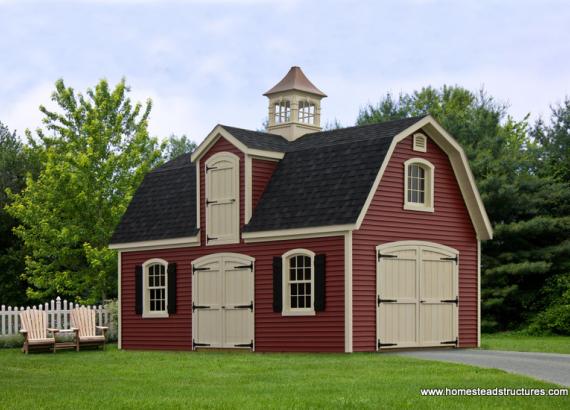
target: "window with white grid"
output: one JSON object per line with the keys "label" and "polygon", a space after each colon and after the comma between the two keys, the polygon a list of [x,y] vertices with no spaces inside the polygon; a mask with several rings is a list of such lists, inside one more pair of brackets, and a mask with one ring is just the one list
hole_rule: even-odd
{"label": "window with white grid", "polygon": [[413,158],[406,161],[404,165],[405,174],[404,177],[405,184],[404,189],[404,209],[412,210],[434,212],[434,166],[430,162],[422,158]]}
{"label": "window with white grid", "polygon": [[425,170],[421,165],[417,164],[412,164],[408,166],[408,202],[413,203],[421,204],[425,204]]}
{"label": "window with white grid", "polygon": [[144,280],[145,288],[145,303],[144,310],[148,315],[165,314],[167,313],[167,272],[166,263],[158,262],[150,262],[145,267],[145,276]]}
{"label": "window with white grid", "polygon": [[289,314],[293,315],[298,314],[314,314],[314,253],[310,251],[302,249],[296,249],[283,255],[284,279],[283,283],[284,285],[283,312],[285,315]]}
{"label": "window with white grid", "polygon": [[315,116],[315,104],[311,103],[307,101],[300,101],[298,111],[299,122],[309,124],[314,124]]}
{"label": "window with white grid", "polygon": [[289,122],[290,120],[291,109],[290,108],[290,102],[285,100],[279,102],[275,104],[275,108],[274,119],[276,124],[281,123]]}

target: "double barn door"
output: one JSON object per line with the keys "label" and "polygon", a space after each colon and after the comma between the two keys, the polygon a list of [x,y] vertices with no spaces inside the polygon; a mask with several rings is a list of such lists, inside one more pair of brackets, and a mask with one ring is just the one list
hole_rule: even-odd
{"label": "double barn door", "polygon": [[192,297],[193,303],[193,348],[207,347],[216,348],[254,348],[254,259],[247,256],[238,254],[224,253],[211,255],[195,260],[192,265],[193,275]]}
{"label": "double barn door", "polygon": [[377,328],[379,349],[390,348],[422,347],[450,345],[457,345],[458,335],[458,252],[442,245],[425,243],[404,242],[382,245],[377,248]]}

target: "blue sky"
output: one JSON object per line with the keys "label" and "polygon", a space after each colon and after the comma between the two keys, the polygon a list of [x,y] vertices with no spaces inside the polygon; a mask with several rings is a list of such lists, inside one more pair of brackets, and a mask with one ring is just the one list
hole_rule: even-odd
{"label": "blue sky", "polygon": [[520,119],[529,111],[534,117],[548,114],[550,105],[570,94],[570,3],[566,1],[465,1],[407,0],[390,2],[378,1],[218,0],[171,1],[135,0],[32,1],[0,0],[0,120],[13,129],[37,128],[40,124],[39,104],[48,104],[55,80],[61,78],[79,91],[95,85],[101,77],[114,83],[124,76],[132,88],[133,99],[153,98],[154,107],[149,126],[153,135],[185,134],[200,142],[217,123],[255,129],[260,127],[267,110],[267,101],[261,94],[281,79],[292,64],[301,66],[309,78],[330,97],[323,101],[323,121],[338,119],[343,125],[352,125],[362,105],[376,101],[387,92],[408,92],[426,85],[458,84],[476,90],[482,86],[499,100],[510,104],[512,114]]}

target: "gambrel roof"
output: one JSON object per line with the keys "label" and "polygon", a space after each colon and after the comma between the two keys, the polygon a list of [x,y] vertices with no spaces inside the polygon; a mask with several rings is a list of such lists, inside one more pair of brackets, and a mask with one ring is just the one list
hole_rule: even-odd
{"label": "gambrel roof", "polygon": [[221,135],[248,154],[269,153],[280,161],[250,219],[243,229],[244,235],[267,231],[275,231],[339,225],[358,229],[391,154],[397,142],[421,128],[449,155],[472,220],[479,237],[485,239],[492,237],[492,230],[462,149],[430,115],[368,125],[311,133],[291,142],[278,135],[219,125],[192,155],[183,155],[152,171],[146,176],[111,239],[112,244],[189,237],[197,235],[195,162]]}

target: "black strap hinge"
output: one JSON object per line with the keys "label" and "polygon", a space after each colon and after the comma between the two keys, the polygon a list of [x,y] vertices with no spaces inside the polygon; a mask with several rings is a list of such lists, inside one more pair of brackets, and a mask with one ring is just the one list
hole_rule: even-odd
{"label": "black strap hinge", "polygon": [[442,303],[455,303],[457,306],[459,301],[457,296],[455,299],[446,299],[439,301]]}
{"label": "black strap hinge", "polygon": [[458,261],[458,257],[457,255],[454,257],[448,257],[440,258],[440,260],[445,261],[454,261],[457,265]]}
{"label": "black strap hinge", "polygon": [[205,271],[210,270],[210,267],[206,267],[198,268],[193,266],[192,268],[192,272],[193,274],[197,271]]}
{"label": "black strap hinge", "polygon": [[234,269],[250,269],[252,272],[254,268],[254,264],[252,261],[250,264],[246,265],[239,265],[234,267]]}
{"label": "black strap hinge", "polygon": [[211,344],[207,343],[199,343],[194,341],[196,340],[192,339],[192,348],[194,351],[195,347],[204,347],[211,346]]}
{"label": "black strap hinge", "polygon": [[440,344],[452,344],[456,346],[457,348],[458,344],[458,338],[457,338],[454,340],[440,342]]}
{"label": "black strap hinge", "polygon": [[235,344],[234,347],[247,347],[253,349],[253,339],[250,343],[244,344]]}
{"label": "black strap hinge", "polygon": [[193,303],[192,304],[192,310],[195,311],[197,309],[206,309],[211,308],[211,306],[203,305],[197,305]]}
{"label": "black strap hinge", "polygon": [[210,167],[206,165],[205,170],[206,168],[206,172],[207,172],[211,170],[219,168],[214,166],[212,167]]}
{"label": "black strap hinge", "polygon": [[206,206],[208,206],[210,204],[218,203],[218,201],[216,200],[211,201],[207,199],[206,200]]}
{"label": "black strap hinge", "polygon": [[398,258],[398,256],[397,255],[383,254],[379,252],[378,253],[378,260],[380,260],[382,258]]}
{"label": "black strap hinge", "polygon": [[395,303],[398,301],[395,299],[383,299],[378,296],[377,302],[379,307],[380,303]]}
{"label": "black strap hinge", "polygon": [[210,241],[219,239],[220,238],[213,237],[209,237],[207,234],[206,237],[207,241]]}
{"label": "black strap hinge", "polygon": [[395,346],[398,344],[396,343],[381,343],[380,339],[379,341],[378,339],[378,348],[393,346]]}
{"label": "black strap hinge", "polygon": [[253,312],[254,304],[252,300],[251,303],[247,305],[237,305],[233,307],[236,309],[249,309]]}

